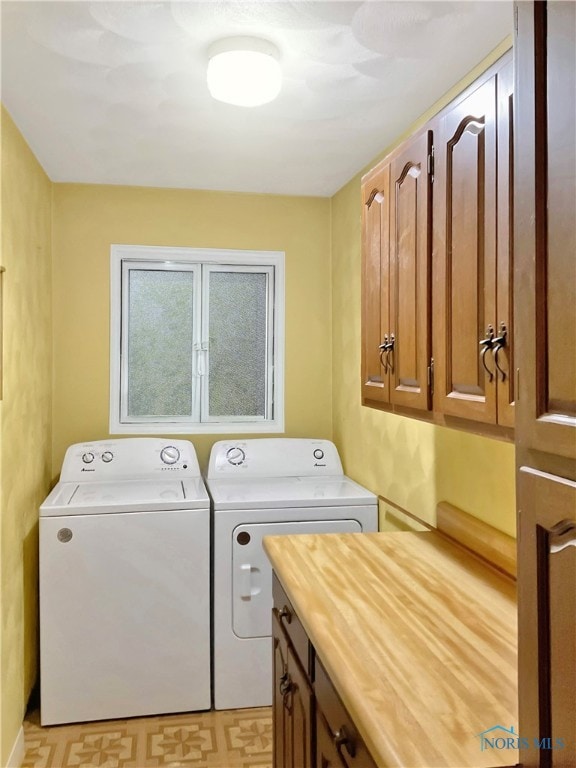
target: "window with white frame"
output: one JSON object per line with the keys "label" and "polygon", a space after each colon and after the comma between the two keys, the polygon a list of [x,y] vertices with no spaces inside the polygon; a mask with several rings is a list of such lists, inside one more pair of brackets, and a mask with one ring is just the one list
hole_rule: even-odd
{"label": "window with white frame", "polygon": [[272,252],[115,245],[111,249],[111,342],[110,433],[155,433],[282,432],[284,428],[283,381],[284,319],[284,253]]}

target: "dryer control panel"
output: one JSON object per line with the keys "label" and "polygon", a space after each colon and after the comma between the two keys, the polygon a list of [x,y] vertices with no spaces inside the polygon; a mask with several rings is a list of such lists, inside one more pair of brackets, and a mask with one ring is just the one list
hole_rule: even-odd
{"label": "dryer control panel", "polygon": [[74,444],[66,450],[60,478],[61,482],[79,482],[89,480],[151,479],[163,475],[174,474],[185,477],[200,477],[200,471],[194,446],[188,440],[176,440],[168,438],[122,438]]}
{"label": "dryer control panel", "polygon": [[220,477],[266,477],[333,476],[343,475],[343,469],[337,449],[332,442],[325,440],[290,438],[263,438],[216,442],[212,448],[207,476],[208,480]]}

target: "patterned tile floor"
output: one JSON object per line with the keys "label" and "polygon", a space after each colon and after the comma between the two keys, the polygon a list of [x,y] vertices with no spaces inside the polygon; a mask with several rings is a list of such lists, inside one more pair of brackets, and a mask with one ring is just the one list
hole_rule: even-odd
{"label": "patterned tile floor", "polygon": [[172,768],[272,768],[272,714],[270,708],[260,708],[129,719],[80,724],[40,727],[38,710],[28,714],[24,726],[26,754],[21,768],[146,768],[154,766],[164,766]]}

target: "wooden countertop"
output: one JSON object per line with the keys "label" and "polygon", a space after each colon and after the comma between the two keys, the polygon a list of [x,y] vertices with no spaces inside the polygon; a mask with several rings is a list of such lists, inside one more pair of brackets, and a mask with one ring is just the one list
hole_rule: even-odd
{"label": "wooden countertop", "polygon": [[[273,567],[335,687],[377,764],[382,767],[423,768],[488,768],[513,765],[518,759],[517,750],[484,748],[479,734],[495,726],[517,729],[517,636],[515,583],[435,533],[394,533],[265,536],[264,547]],[[501,730],[487,736],[510,736]]]}

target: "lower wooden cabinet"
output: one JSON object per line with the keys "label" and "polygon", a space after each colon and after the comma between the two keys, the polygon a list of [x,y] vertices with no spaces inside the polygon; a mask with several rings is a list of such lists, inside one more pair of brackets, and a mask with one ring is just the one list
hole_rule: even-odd
{"label": "lower wooden cabinet", "polygon": [[316,715],[316,764],[317,768],[343,768],[345,764],[342,759],[339,751],[334,742],[333,735],[328,725],[321,712],[317,710]]}
{"label": "lower wooden cabinet", "polygon": [[290,768],[313,768],[313,729],[312,712],[313,692],[307,675],[304,671],[294,649],[280,623],[277,610],[273,617],[274,666],[274,691],[273,706],[274,728],[274,747],[275,765]]}
{"label": "lower wooden cabinet", "polygon": [[[314,658],[314,687],[316,710],[316,723],[321,717],[327,729],[326,737],[330,740],[340,762],[334,765],[343,765],[349,768],[375,768],[375,764],[354,723],[340,699],[326,671],[317,657]],[[318,763],[319,768],[323,763]]]}
{"label": "lower wooden cabinet", "polygon": [[377,768],[354,724],[304,633],[302,626],[278,580],[274,577],[274,598],[272,639],[274,669],[273,676],[274,768]]}

